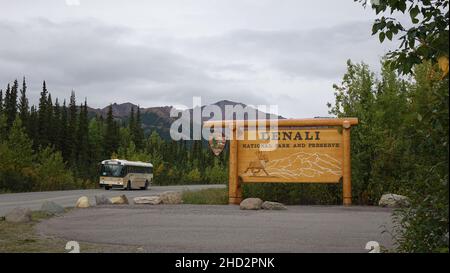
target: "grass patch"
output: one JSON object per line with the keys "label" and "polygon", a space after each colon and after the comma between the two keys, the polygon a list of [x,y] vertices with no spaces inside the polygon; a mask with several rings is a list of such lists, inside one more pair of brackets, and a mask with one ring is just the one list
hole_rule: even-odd
{"label": "grass patch", "polygon": [[183,202],[186,204],[202,204],[217,205],[221,205],[228,204],[228,188],[212,188],[210,189],[205,189],[196,191],[192,191],[188,190],[183,192]]}
{"label": "grass patch", "polygon": [[[59,238],[39,236],[36,232],[34,226],[41,221],[53,217],[50,215],[41,211],[32,211],[32,221],[27,223],[13,223],[7,222],[3,219],[0,219],[0,253],[63,253],[68,252],[65,248],[67,241]],[[80,252],[136,252],[136,249],[128,246],[114,246],[86,243],[80,242]],[[66,209],[67,213],[70,209]]]}

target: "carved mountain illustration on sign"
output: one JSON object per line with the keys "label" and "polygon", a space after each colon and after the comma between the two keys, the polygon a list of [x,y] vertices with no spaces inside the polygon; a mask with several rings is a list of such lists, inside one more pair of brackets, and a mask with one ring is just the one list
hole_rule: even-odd
{"label": "carved mountain illustration on sign", "polygon": [[342,176],[342,167],[340,162],[327,154],[321,153],[311,153],[299,152],[283,158],[269,160],[268,155],[261,152],[257,154],[259,160],[251,161],[247,169],[243,175],[258,176],[266,176],[290,179],[303,178],[312,178],[324,175],[331,175]]}
{"label": "carved mountain illustration on sign", "polygon": [[298,152],[287,157],[271,161],[268,163],[266,168],[271,175],[284,178],[310,177],[311,178],[327,174],[340,176],[342,173],[340,162],[327,154],[319,153],[312,153]]}

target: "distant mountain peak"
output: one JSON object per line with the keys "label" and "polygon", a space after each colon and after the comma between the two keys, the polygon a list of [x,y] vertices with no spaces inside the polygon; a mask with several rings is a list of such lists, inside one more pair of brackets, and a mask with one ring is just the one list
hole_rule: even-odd
{"label": "distant mountain peak", "polygon": [[[158,107],[154,107],[144,108],[140,107],[141,113],[142,126],[147,133],[155,129],[163,138],[169,138],[170,127],[175,118],[170,117],[170,113],[174,106],[160,106]],[[112,103],[113,118],[124,121],[128,120],[132,108],[137,109],[139,105],[129,102],[123,103]],[[245,108],[247,105],[243,103],[227,100],[221,100],[211,104],[217,106],[222,110],[223,116],[225,112],[225,106],[228,105],[234,106],[239,105]],[[88,112],[91,117],[98,116],[106,117],[107,115],[109,106],[97,109],[88,107]],[[268,114],[258,111],[258,117],[264,115],[268,118],[272,118]],[[202,122],[209,119],[204,117],[202,117]],[[191,113],[192,109],[187,110]],[[203,105],[202,109],[207,105]],[[280,115],[279,118],[284,119]]]}
{"label": "distant mountain peak", "polygon": [[244,103],[236,102],[228,100],[222,100],[218,101],[212,104],[215,105],[219,106],[221,107],[227,105],[241,105],[245,107],[246,105]]}

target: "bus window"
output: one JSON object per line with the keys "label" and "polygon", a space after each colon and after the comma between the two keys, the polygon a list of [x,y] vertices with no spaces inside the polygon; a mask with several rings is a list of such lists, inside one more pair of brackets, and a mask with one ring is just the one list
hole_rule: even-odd
{"label": "bus window", "polygon": [[128,166],[124,166],[122,169],[122,177],[126,176],[128,172],[128,168],[130,168]]}
{"label": "bus window", "polygon": [[101,176],[122,177],[122,172],[123,166],[119,165],[107,164],[103,164],[101,170]]}

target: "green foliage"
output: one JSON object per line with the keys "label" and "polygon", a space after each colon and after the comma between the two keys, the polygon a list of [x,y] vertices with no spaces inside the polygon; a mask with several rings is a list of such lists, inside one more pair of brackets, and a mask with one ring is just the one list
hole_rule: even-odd
{"label": "green foliage", "polygon": [[420,174],[421,180],[415,181],[415,188],[407,192],[412,201],[411,207],[400,209],[394,212],[394,221],[395,223],[394,236],[398,252],[417,252],[421,253],[428,252],[449,252],[448,230],[449,224],[448,218],[449,214],[448,200],[449,196],[448,185],[448,173],[443,178],[434,167]]}
{"label": "green foliage", "polygon": [[448,120],[448,78],[442,81],[436,72],[438,68],[429,62],[415,67],[413,78],[399,78],[385,62],[379,79],[374,78],[366,65],[348,62],[348,70],[339,86],[335,86],[336,101],[334,105],[329,105],[331,113],[339,117],[354,116],[360,118],[360,124],[352,129],[352,180],[354,201],[365,204],[376,204],[382,194],[389,192],[407,195],[411,200],[411,207],[397,211],[395,215],[395,237],[398,251],[413,252],[433,252],[448,249],[448,239],[445,243],[445,236],[448,232],[448,164],[449,146],[448,133],[449,127]]}
{"label": "green foliage", "polygon": [[47,147],[39,152],[37,158],[35,174],[35,185],[34,190],[41,191],[57,190],[70,189],[74,189],[78,187],[71,171],[67,169],[66,165],[63,160],[62,156],[60,152],[56,152],[51,148]]}
{"label": "green foliage", "polygon": [[27,136],[22,126],[20,118],[16,118],[13,124],[7,139],[0,143],[0,189],[11,191],[22,191],[31,190],[33,187],[33,182],[34,170],[33,166],[35,157],[32,148],[32,142]]}
{"label": "green foliage", "polygon": [[[408,74],[412,72],[414,65],[421,64],[424,60],[428,60],[435,64],[440,56],[449,56],[449,0],[428,0],[424,1],[402,0],[381,0],[371,4],[371,6],[380,17],[376,19],[371,30],[373,35],[378,34],[380,42],[384,42],[386,38],[391,40],[398,35],[401,42],[397,50],[392,51],[388,53],[388,57],[391,62],[393,68],[404,74]],[[396,19],[391,15],[396,12],[407,14],[410,16],[409,28],[405,28],[405,24]],[[360,2],[367,7],[367,0],[353,0]],[[383,15],[389,11],[389,16]]]}
{"label": "green foliage", "polygon": [[185,175],[185,181],[189,182],[187,183],[195,184],[199,183],[201,180],[201,176],[200,171],[196,168],[194,168]]}
{"label": "green foliage", "polygon": [[204,176],[207,181],[212,184],[227,184],[228,182],[228,168],[226,168],[221,163],[220,165],[220,161],[218,158],[214,158],[214,164],[212,167],[208,166],[205,168],[205,172]]}
{"label": "green foliage", "polygon": [[133,141],[130,141],[127,145],[126,147],[120,146],[118,150],[118,157],[122,159],[126,159],[132,161],[139,161],[148,162],[150,158],[148,154],[142,151],[140,151],[136,150],[136,146]]}
{"label": "green foliage", "polygon": [[0,143],[7,138],[8,134],[7,120],[6,115],[0,112]]}
{"label": "green foliage", "polygon": [[36,190],[53,190],[72,189],[77,187],[71,171],[67,169],[60,152],[56,152],[49,148],[42,149],[36,156],[32,148],[32,142],[27,135],[19,117],[17,117],[13,124],[7,140],[0,142],[0,158],[3,158],[0,162],[0,191],[14,192]]}
{"label": "green foliage", "polygon": [[449,246],[448,240],[449,192],[448,176],[449,156],[449,99],[448,78],[444,81],[432,76],[433,67],[428,64],[417,67],[415,71],[416,77],[416,83],[412,89],[411,96],[412,106],[410,120],[411,124],[407,129],[409,141],[414,153],[409,154],[414,163],[414,169],[410,170],[413,183],[408,188],[407,192],[412,204],[410,208],[400,210],[395,214],[396,226],[396,235],[398,250],[404,252],[448,252]]}

